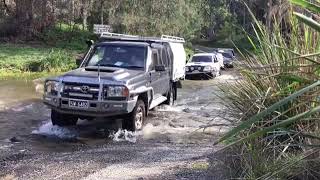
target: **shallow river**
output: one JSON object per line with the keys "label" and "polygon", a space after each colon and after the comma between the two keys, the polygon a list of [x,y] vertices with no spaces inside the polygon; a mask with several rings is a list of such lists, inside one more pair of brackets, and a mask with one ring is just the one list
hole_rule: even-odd
{"label": "shallow river", "polygon": [[[176,172],[186,168],[190,162],[195,162],[194,158],[198,158],[202,161],[207,161],[200,158],[215,151],[216,147],[211,146],[221,133],[226,131],[226,126],[216,126],[206,129],[202,128],[210,124],[227,124],[230,118],[224,105],[223,95],[217,87],[217,83],[232,82],[236,77],[232,71],[225,71],[223,75],[212,80],[187,80],[183,82],[183,89],[179,89],[178,101],[175,106],[161,106],[150,112],[147,123],[142,132],[133,133],[119,130],[121,120],[111,121],[107,119],[99,119],[90,122],[80,121],[76,127],[64,128],[53,126],[50,121],[50,110],[41,103],[42,87],[40,82],[26,81],[0,81],[0,176],[12,177],[22,179],[98,179],[147,178],[156,179],[169,178],[180,179]],[[193,174],[182,174],[181,178],[192,178]],[[207,177],[207,172],[198,176]]]}

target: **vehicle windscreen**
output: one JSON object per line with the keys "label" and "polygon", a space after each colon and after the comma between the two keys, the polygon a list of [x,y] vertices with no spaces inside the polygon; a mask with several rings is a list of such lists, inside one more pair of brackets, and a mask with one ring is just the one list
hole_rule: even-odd
{"label": "vehicle windscreen", "polygon": [[212,57],[210,56],[193,56],[191,62],[212,62]]}
{"label": "vehicle windscreen", "polygon": [[100,46],[96,46],[93,51],[91,56],[88,62],[87,61],[87,66],[97,66],[112,67],[116,67],[132,69],[144,69],[145,65],[145,62],[147,54],[147,47],[139,46],[117,45],[104,45]]}
{"label": "vehicle windscreen", "polygon": [[231,54],[227,53],[222,53],[222,55],[226,58],[231,58],[232,59],[233,58]]}

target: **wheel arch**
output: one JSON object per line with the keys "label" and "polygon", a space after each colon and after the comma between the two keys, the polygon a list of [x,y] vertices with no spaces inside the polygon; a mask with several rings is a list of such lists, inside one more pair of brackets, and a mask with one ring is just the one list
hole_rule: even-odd
{"label": "wheel arch", "polygon": [[142,100],[143,101],[145,105],[146,115],[148,115],[149,108],[152,100],[153,94],[152,90],[150,90],[139,94],[138,96],[138,100]]}

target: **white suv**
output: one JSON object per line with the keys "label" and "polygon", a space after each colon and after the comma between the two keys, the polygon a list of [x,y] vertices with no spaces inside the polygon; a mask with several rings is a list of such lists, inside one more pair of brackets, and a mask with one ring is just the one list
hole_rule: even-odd
{"label": "white suv", "polygon": [[206,77],[213,78],[214,76],[218,76],[220,75],[221,65],[222,62],[219,61],[215,53],[200,53],[193,55],[189,62],[187,63],[186,68],[186,76],[189,77],[193,75],[206,75]]}

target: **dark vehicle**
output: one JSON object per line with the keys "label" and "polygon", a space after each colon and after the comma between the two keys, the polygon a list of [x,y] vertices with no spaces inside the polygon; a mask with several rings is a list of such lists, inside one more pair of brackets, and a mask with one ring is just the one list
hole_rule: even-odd
{"label": "dark vehicle", "polygon": [[132,131],[141,130],[149,110],[163,103],[168,104],[173,104],[177,97],[177,88],[181,79],[184,79],[185,53],[183,46],[184,39],[171,36],[162,36],[162,38],[146,38],[134,36],[110,33],[103,33],[98,43],[92,45],[86,55],[81,62],[80,67],[61,76],[48,79],[45,82],[45,86],[44,103],[52,109],[51,116],[53,125],[64,126],[76,125],[79,118],[84,119],[93,119],[96,117],[106,117],[115,116],[124,118],[122,128]]}
{"label": "dark vehicle", "polygon": [[233,49],[221,48],[217,48],[219,49],[215,49],[214,52],[221,53],[223,57],[223,59],[224,67],[231,68],[233,68],[233,63],[235,59],[235,53]]}

